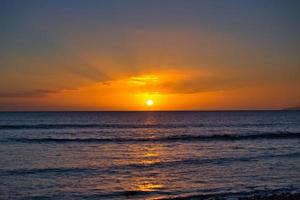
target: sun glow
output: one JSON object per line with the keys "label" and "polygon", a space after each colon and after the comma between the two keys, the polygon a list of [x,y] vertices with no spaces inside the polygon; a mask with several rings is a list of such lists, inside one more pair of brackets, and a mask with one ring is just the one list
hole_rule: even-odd
{"label": "sun glow", "polygon": [[147,106],[152,106],[154,103],[155,102],[151,99],[148,99],[146,102]]}

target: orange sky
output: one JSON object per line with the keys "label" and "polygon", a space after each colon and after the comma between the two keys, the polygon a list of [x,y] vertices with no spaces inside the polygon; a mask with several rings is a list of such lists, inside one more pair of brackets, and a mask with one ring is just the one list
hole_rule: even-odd
{"label": "orange sky", "polygon": [[[160,3],[150,3],[146,1],[137,4],[101,2],[75,3],[71,7],[65,2],[50,1],[44,4],[30,2],[25,6],[21,3],[12,4],[8,2],[0,10],[2,16],[0,22],[1,27],[0,37],[3,41],[0,50],[0,110],[229,110],[252,109],[277,109],[300,106],[300,93],[299,28],[300,18],[295,5],[290,2],[283,5],[263,3],[259,1],[235,4],[220,2],[215,4],[197,1],[188,3],[176,1]],[[147,99],[152,99],[155,104],[150,107],[146,105]]]}
{"label": "orange sky", "polygon": [[[21,100],[22,104],[21,107],[15,107],[21,110],[25,107],[29,110],[222,110],[245,109],[279,109],[288,105],[297,105],[299,97],[299,93],[294,93],[297,87],[291,89],[290,85],[269,85],[263,82],[249,85],[241,85],[236,87],[231,85],[218,88],[211,87],[205,88],[204,86],[202,91],[193,90],[193,85],[189,86],[184,84],[180,85],[180,83],[187,81],[195,75],[191,74],[183,74],[179,72],[174,72],[168,71],[168,72],[157,74],[149,74],[138,76],[128,77],[117,80],[90,84],[74,89],[68,89],[35,96],[5,98],[11,100],[11,104],[18,104]],[[154,106],[147,106],[146,101],[150,99],[154,101]],[[278,97],[278,93],[283,94]],[[196,77],[201,79],[200,75]]]}

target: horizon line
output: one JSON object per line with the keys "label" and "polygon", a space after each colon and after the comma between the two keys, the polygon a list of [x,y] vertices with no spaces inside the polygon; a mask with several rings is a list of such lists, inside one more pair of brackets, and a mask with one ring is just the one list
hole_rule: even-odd
{"label": "horizon line", "polygon": [[267,111],[300,111],[300,108],[296,109],[288,109],[284,108],[282,109],[236,109],[218,110],[219,109],[213,110],[0,110],[0,112],[249,112],[262,111],[260,112]]}

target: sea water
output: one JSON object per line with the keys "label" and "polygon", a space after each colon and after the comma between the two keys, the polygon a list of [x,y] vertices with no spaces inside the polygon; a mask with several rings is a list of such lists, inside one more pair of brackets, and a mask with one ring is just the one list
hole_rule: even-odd
{"label": "sea water", "polygon": [[245,111],[233,112],[0,112],[0,199],[136,199],[178,198],[242,196],[259,193],[292,192],[299,192],[300,186],[300,111]]}

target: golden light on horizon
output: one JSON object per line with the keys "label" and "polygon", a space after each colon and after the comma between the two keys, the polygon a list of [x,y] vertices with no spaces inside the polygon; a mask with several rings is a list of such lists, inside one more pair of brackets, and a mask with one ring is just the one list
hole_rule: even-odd
{"label": "golden light on horizon", "polygon": [[[66,89],[48,94],[43,96],[38,96],[33,99],[30,99],[29,107],[33,101],[37,106],[41,104],[47,106],[42,109],[61,109],[70,110],[74,109],[91,110],[135,110],[139,111],[152,110],[192,110],[197,109],[206,110],[218,108],[219,109],[228,109],[248,107],[253,109],[253,103],[258,106],[264,99],[265,103],[265,107],[268,105],[266,100],[270,94],[277,95],[276,90],[271,90],[268,85],[264,86],[261,85],[248,87],[223,90],[206,90],[209,85],[204,86],[206,82],[201,83],[204,88],[199,88],[195,87],[194,82],[189,82],[191,77],[194,78],[200,77],[204,80],[211,75],[207,72],[203,71],[203,73],[195,75],[192,71],[178,72],[180,71],[161,71],[154,74],[148,73],[132,76],[125,76],[109,81],[105,83],[99,82],[87,84],[76,89]],[[245,90],[249,95],[253,96],[250,102],[244,95]],[[266,96],[259,96],[256,94],[267,94],[266,90],[270,93]],[[282,92],[287,90],[286,85],[281,88]],[[281,102],[285,99],[278,99],[278,108]],[[232,102],[236,102],[233,108],[231,105]]]}
{"label": "golden light on horizon", "polygon": [[147,106],[153,106],[154,102],[152,99],[148,99],[146,102]]}

